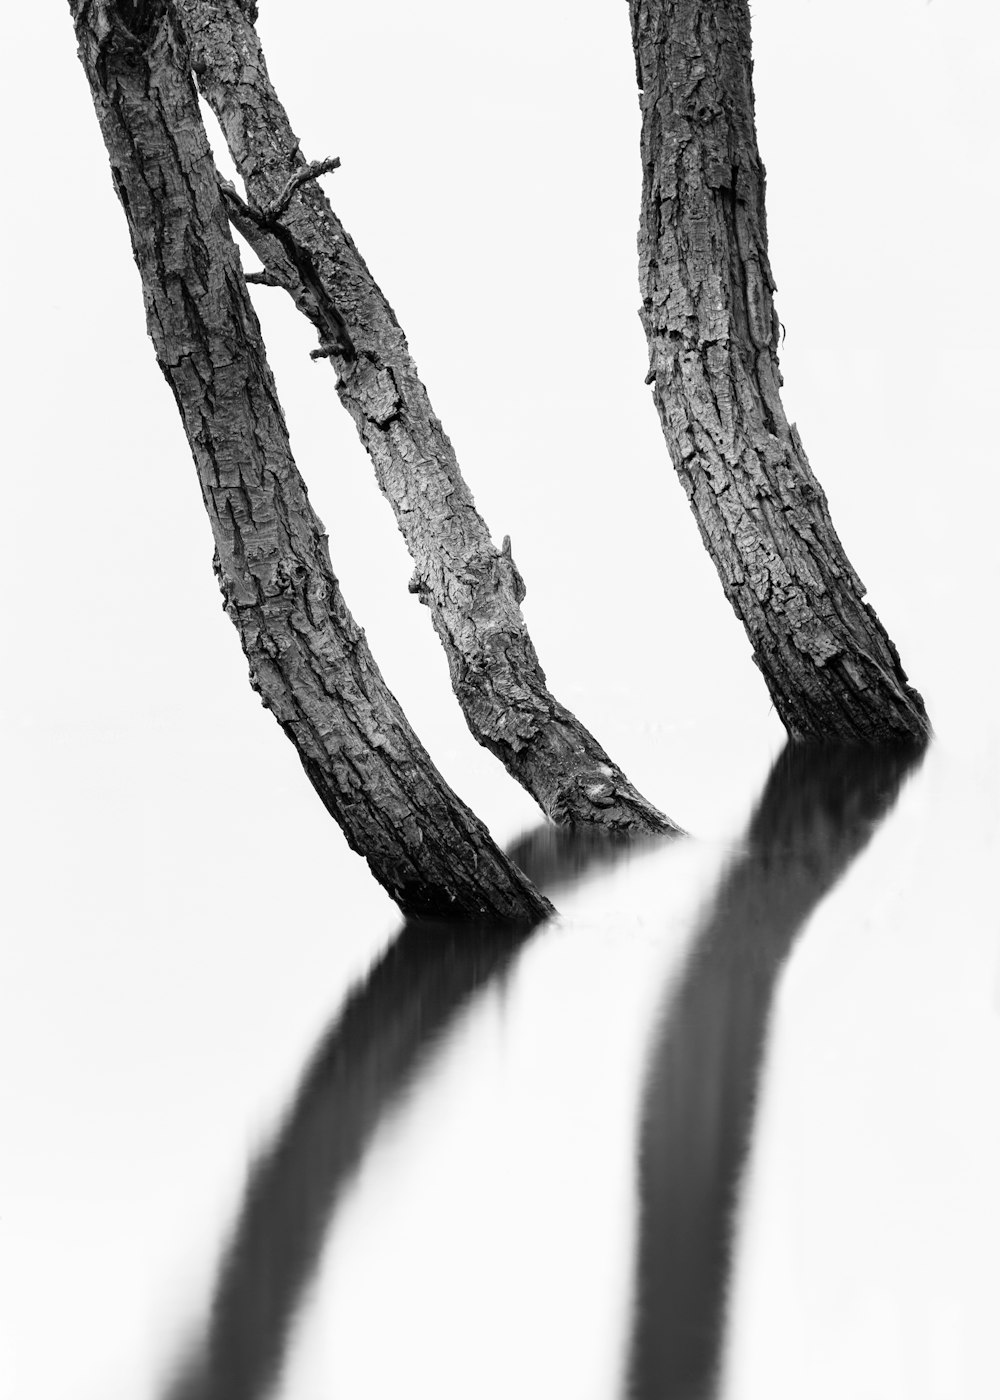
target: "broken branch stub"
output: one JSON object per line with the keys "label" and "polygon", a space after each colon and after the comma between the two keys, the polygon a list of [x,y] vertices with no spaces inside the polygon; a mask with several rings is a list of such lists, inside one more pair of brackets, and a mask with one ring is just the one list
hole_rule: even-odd
{"label": "broken branch stub", "polygon": [[[414,562],[420,600],[427,605],[448,661],[452,685],[472,735],[498,758],[555,822],[634,832],[675,832],[679,829],[638,791],[588,730],[551,694],[520,608],[524,584],[508,555],[497,549],[462,476],[453,447],[432,408],[395,315],[319,185],[311,179],[299,188],[278,222],[285,236],[276,264],[273,238],[246,235],[265,267],[279,279],[317,330],[320,344],[316,358],[328,358],[342,373],[336,391],[353,419]],[[287,115],[271,84],[257,33],[236,0],[176,0],[197,66],[200,89],[217,117],[250,199],[258,209],[271,207],[295,172],[307,166]]]}

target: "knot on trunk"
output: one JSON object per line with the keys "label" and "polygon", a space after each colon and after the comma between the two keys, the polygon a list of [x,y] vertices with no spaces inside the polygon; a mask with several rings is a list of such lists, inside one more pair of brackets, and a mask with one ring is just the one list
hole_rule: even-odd
{"label": "knot on trunk", "polygon": [[498,559],[501,579],[511,590],[517,603],[520,604],[526,596],[526,587],[522,577],[512,557],[511,548],[511,539],[509,535],[504,535],[501,550]]}
{"label": "knot on trunk", "polygon": [[167,13],[167,0],[116,0],[106,10],[108,26],[104,43],[107,51],[114,54],[128,66],[133,67],[141,62]]}
{"label": "knot on trunk", "polygon": [[426,606],[429,605],[428,595],[430,591],[430,587],[427,581],[418,568],[415,569],[407,585],[408,592],[417,596],[420,603]]}
{"label": "knot on trunk", "polygon": [[303,592],[308,578],[308,569],[301,561],[293,557],[287,558],[283,557],[277,560],[270,573],[268,594],[273,597],[284,595],[297,595]]}

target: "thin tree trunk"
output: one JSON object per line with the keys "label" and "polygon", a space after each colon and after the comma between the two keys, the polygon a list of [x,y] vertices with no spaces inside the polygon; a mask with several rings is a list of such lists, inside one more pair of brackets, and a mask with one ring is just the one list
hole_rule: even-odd
{"label": "thin tree trunk", "polygon": [[339,373],[338,394],[353,418],[416,566],[409,588],[428,606],[448,660],[453,687],[473,736],[498,757],[556,823],[592,823],[621,830],[666,832],[678,829],[641,796],[589,732],[550,694],[520,608],[525,586],[511,556],[509,537],[498,551],[462,477],[453,448],[433,410],[393,311],[315,180],[296,189],[279,218],[272,213],[291,177],[308,166],[272,85],[252,19],[253,5],[240,0],[178,0],[201,90],[217,116],[246,189],[249,205],[230,200],[231,212],[277,282],[288,290],[319,331],[321,345]]}
{"label": "thin tree trunk", "polygon": [[670,453],[725,591],[746,630],[776,708],[792,739],[881,742],[926,735],[929,727],[922,699],[908,684],[897,653],[870,605],[831,523],[826,499],[810,467],[797,432],[786,420],[779,394],[778,334],[765,225],[765,179],[755,135],[748,0],[629,0],[642,113],[643,194],[639,242],[642,315],[650,352],[650,381]]}
{"label": "thin tree trunk", "polygon": [[215,538],[217,576],[250,665],[251,682],[293,743],[313,784],[353,848],[365,856],[377,878],[406,912],[534,922],[550,907],[491,840],[484,827],[444,784],[379,674],[362,633],[347,610],[331,567],[326,538],[290,452],[286,428],[228,224],[191,74],[190,59],[163,0],[70,0],[80,48],[143,283],[148,330],[183,419]]}

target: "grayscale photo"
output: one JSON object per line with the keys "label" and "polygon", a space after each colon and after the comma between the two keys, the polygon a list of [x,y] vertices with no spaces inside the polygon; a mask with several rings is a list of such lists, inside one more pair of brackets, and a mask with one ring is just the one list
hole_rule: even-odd
{"label": "grayscale photo", "polygon": [[3,646],[0,991],[0,1400],[993,1400],[1000,1395],[1000,744],[997,195],[1000,11],[980,0],[513,0],[505,6],[257,0],[49,0],[10,7],[3,90],[7,604]]}

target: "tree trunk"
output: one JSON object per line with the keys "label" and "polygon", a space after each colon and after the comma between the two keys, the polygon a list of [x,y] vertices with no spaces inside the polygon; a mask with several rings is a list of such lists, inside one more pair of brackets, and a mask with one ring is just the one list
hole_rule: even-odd
{"label": "tree trunk", "polygon": [[498,551],[462,477],[453,448],[433,410],[393,311],[315,180],[298,187],[280,216],[267,217],[294,174],[308,165],[272,85],[247,4],[237,0],[178,0],[201,90],[217,116],[245,186],[249,205],[230,204],[240,230],[317,328],[322,348],[339,372],[338,394],[353,418],[416,566],[409,588],[428,607],[448,659],[453,688],[474,738],[495,754],[556,823],[590,823],[617,830],[664,832],[678,829],[639,794],[590,733],[550,694],[520,608],[525,587],[511,556],[509,537]]}
{"label": "tree trunk", "polygon": [[650,352],[650,379],[668,448],[728,597],[744,626],[780,717],[793,739],[880,742],[925,736],[930,730],[921,697],[909,686],[895,649],[875,614],[831,524],[826,499],[809,465],[795,426],[787,423],[779,395],[778,328],[766,241],[764,172],[757,149],[754,121],[749,9],[746,0],[630,0],[642,117],[643,195],[639,240],[642,316]]}
{"label": "tree trunk", "polygon": [[532,922],[545,916],[550,906],[492,842],[484,827],[444,784],[382,679],[363,636],[345,605],[330,563],[326,536],[292,457],[282,412],[228,225],[190,71],[190,58],[162,0],[70,0],[79,44],[143,283],[148,329],[183,420],[215,538],[217,573],[229,615],[237,628],[250,666],[251,682],[293,743],[319,796],[378,879],[406,912]]}

